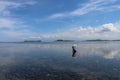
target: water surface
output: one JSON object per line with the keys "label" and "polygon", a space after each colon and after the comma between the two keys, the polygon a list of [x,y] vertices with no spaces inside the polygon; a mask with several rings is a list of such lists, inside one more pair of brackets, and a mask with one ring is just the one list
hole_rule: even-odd
{"label": "water surface", "polygon": [[77,44],[76,50],[77,52],[73,54],[72,49],[72,45],[75,43],[35,43],[37,44],[29,43],[0,43],[0,80],[120,80],[120,42],[82,42]]}

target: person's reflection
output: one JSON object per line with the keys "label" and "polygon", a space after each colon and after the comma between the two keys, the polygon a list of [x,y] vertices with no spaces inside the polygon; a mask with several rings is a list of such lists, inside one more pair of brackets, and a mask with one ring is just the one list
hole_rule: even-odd
{"label": "person's reflection", "polygon": [[76,52],[78,51],[75,50],[75,46],[72,46],[72,57],[76,57]]}

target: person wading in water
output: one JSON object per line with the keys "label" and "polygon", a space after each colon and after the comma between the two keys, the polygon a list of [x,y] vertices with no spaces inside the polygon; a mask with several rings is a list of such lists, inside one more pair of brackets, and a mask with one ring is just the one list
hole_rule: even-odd
{"label": "person wading in water", "polygon": [[74,45],[72,47],[72,57],[76,57],[76,52],[77,52]]}

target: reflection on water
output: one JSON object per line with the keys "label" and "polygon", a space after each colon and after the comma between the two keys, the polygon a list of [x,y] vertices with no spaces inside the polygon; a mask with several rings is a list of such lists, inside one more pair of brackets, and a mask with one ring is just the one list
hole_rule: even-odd
{"label": "reflection on water", "polygon": [[[74,44],[70,43],[43,43],[35,44],[31,43],[27,44],[21,43],[0,43],[0,80],[120,80],[120,46],[119,42],[101,43],[103,42],[93,43],[88,43],[83,42],[85,43],[79,43],[76,49],[70,47]],[[77,54],[77,56],[74,60],[72,57],[75,57],[76,55]],[[71,51],[73,52],[71,57]],[[77,49],[77,53],[76,52]]]}

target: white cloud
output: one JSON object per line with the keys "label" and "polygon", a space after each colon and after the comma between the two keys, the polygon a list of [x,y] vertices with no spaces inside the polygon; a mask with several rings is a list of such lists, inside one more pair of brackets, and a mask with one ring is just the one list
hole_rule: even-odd
{"label": "white cloud", "polygon": [[0,18],[0,30],[5,29],[10,29],[8,30],[13,29],[11,30],[19,29],[23,29],[28,27],[29,26],[25,24],[24,21],[21,20],[16,18],[17,19],[9,18]]}
{"label": "white cloud", "polygon": [[0,14],[5,15],[9,15],[10,13],[8,9],[9,9],[9,7],[13,8],[18,7],[21,5],[18,3],[5,1],[0,1]]}
{"label": "white cloud", "polygon": [[34,5],[38,2],[34,1],[28,1],[23,4],[32,5]]}
{"label": "white cloud", "polygon": [[38,34],[34,32],[27,30],[23,29],[21,30],[17,30],[19,31],[13,30],[0,30],[0,35],[2,35],[0,39],[0,41],[23,41],[30,38],[32,36],[38,36]]}
{"label": "white cloud", "polygon": [[40,35],[32,31],[28,30],[28,25],[26,25],[22,22],[18,20],[4,18],[0,18],[0,32],[1,38],[0,36],[0,41],[22,41],[31,37],[32,36],[37,36]]}
{"label": "white cloud", "polygon": [[[1,1],[0,2],[0,34],[1,36],[0,41],[12,41],[23,40],[21,39],[26,38],[32,36],[36,36],[37,34],[31,31],[30,31],[26,28],[29,26],[25,24],[24,21],[20,20],[22,19],[14,18],[10,18],[11,16],[11,10],[13,9],[17,9],[22,7],[22,8],[31,5],[29,6],[37,4],[35,3],[37,2],[30,0],[32,1],[25,0],[27,1],[21,2],[11,1],[7,0],[3,0]],[[5,17],[6,16],[8,17]]]}
{"label": "white cloud", "polygon": [[60,15],[58,15],[54,14],[49,17],[50,18],[56,18],[63,17],[74,16],[78,16],[86,14],[90,12],[97,11],[109,11],[120,10],[120,5],[116,5],[112,3],[115,3],[119,0],[108,0],[110,1],[104,0],[90,0],[90,1],[82,5],[82,7],[80,7],[70,12],[66,13],[56,13]]}
{"label": "white cloud", "polygon": [[101,31],[105,32],[103,31],[108,32],[118,32],[120,31],[116,28],[118,27],[113,26],[115,25],[111,23],[107,24],[104,24]]}
{"label": "white cloud", "polygon": [[4,15],[2,16],[6,15],[4,16],[9,15],[10,15],[11,11],[9,10],[15,8],[24,7],[26,5],[33,5],[37,3],[34,1],[22,2],[24,3],[10,1],[0,1],[0,15]]}
{"label": "white cloud", "polygon": [[56,14],[53,15],[49,17],[51,18],[54,18],[66,16],[64,14],[60,13]]}
{"label": "white cloud", "polygon": [[13,28],[16,23],[16,21],[11,19],[4,18],[0,18],[0,28]]}
{"label": "white cloud", "polygon": [[74,28],[64,32],[60,32],[53,34],[45,34],[41,36],[45,39],[120,39],[119,37],[120,37],[119,33],[120,35],[120,27],[116,26],[116,24],[120,23],[120,22],[118,22],[116,23],[113,24],[113,23],[104,24],[100,26],[96,27],[80,27]]}
{"label": "white cloud", "polygon": [[9,41],[18,41],[22,40],[20,41],[27,39],[39,39],[37,38],[45,40],[61,39],[73,39],[78,40],[93,39],[120,39],[120,22],[116,22],[118,23],[112,23],[104,24],[100,26],[96,27],[78,27],[67,30],[63,32],[57,32],[53,34],[40,34],[33,31],[28,30],[27,27],[25,30],[24,28],[19,30],[12,29],[4,30],[0,29],[0,35],[2,35],[0,41],[8,41],[9,38]]}
{"label": "white cloud", "polygon": [[27,27],[28,29],[28,25],[25,25],[25,23],[18,19],[4,18],[0,18],[0,34],[1,36],[0,41],[18,41],[22,40],[31,36],[36,36],[36,33],[33,32],[28,30]]}
{"label": "white cloud", "polygon": [[[115,9],[118,7],[114,7],[117,5],[109,5],[109,6],[107,5],[115,2],[118,0],[108,0],[110,1],[102,0],[91,0],[91,1],[85,4],[84,4],[82,8],[79,8],[71,12],[70,14],[73,15],[73,16],[86,14],[93,11],[100,11],[107,10],[107,11],[113,9],[114,8]],[[108,8],[109,8],[110,9],[108,9]]]}

